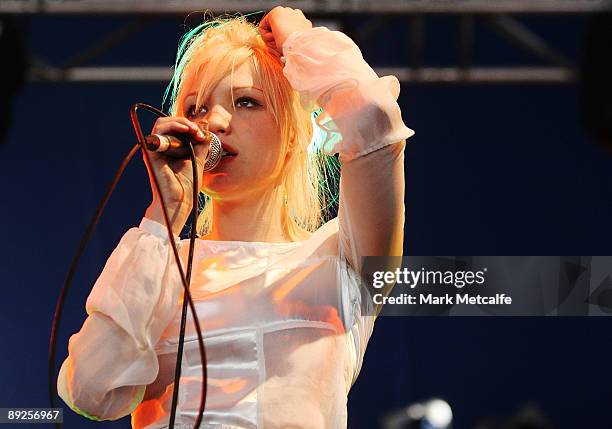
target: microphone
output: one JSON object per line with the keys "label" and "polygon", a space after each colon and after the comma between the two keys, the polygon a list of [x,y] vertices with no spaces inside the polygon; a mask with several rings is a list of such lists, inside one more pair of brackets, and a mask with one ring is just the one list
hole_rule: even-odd
{"label": "microphone", "polygon": [[[174,158],[189,158],[189,153],[187,145],[189,140],[187,136],[183,134],[175,135],[170,135],[152,134],[145,137],[145,144],[148,150],[155,152],[163,153],[168,156]],[[222,147],[220,140],[214,133],[207,131],[207,135],[210,140],[210,145],[203,170],[208,172],[217,166],[225,152]]]}

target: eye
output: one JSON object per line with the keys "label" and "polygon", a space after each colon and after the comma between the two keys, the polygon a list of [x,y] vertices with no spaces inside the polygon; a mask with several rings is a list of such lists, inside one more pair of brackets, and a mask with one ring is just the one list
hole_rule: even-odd
{"label": "eye", "polygon": [[186,112],[185,116],[189,119],[193,119],[205,114],[206,114],[207,110],[208,109],[204,106],[200,106],[200,107],[196,109],[196,105],[191,105],[186,111]]}
{"label": "eye", "polygon": [[236,100],[235,106],[236,104],[236,107],[245,108],[253,108],[262,105],[252,98],[248,97],[241,97]]}

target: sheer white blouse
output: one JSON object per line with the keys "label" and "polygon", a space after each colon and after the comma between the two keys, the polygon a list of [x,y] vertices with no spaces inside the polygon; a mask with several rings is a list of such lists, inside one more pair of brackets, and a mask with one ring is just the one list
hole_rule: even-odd
{"label": "sheer white blouse", "polygon": [[[327,116],[319,119],[322,128],[341,134],[342,139],[324,147],[328,154],[339,153],[342,166],[338,217],[326,223],[305,241],[289,243],[240,242],[196,240],[191,290],[203,333],[207,355],[208,395],[202,428],[345,428],[347,423],[347,395],[359,372],[375,318],[372,303],[361,287],[358,278],[362,255],[402,254],[404,207],[403,141],[415,133],[403,124],[398,104],[399,82],[392,76],[379,78],[365,62],[357,46],[346,35],[320,27],[293,33],[282,47],[285,61],[284,73],[301,96],[304,107],[322,106]],[[128,230],[108,260],[86,302],[87,319],[79,332],[70,337],[67,357],[60,369],[57,384],[60,397],[76,412],[94,420],[115,420],[131,413],[132,427],[152,429],[168,427],[182,303],[182,287],[164,226],[145,218],[138,227]],[[188,314],[175,428],[191,428],[195,421],[200,403],[201,363],[192,315]],[[182,240],[180,252],[185,267],[188,240]]]}

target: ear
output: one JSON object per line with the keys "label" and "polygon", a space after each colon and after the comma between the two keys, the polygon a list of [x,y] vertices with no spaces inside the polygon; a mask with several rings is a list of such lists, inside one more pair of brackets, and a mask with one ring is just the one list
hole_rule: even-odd
{"label": "ear", "polygon": [[295,145],[293,140],[292,139],[287,147],[287,149],[285,155],[285,165],[290,161],[294,153],[295,149]]}
{"label": "ear", "polygon": [[290,136],[289,141],[286,148],[286,159],[290,159],[289,158],[293,153],[295,149],[296,143],[295,133],[294,135],[293,131]]}

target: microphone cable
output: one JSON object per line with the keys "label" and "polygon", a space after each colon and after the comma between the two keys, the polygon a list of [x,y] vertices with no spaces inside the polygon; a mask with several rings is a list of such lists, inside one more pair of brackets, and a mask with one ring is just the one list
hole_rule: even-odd
{"label": "microphone cable", "polygon": [[197,419],[194,425],[194,429],[198,429],[202,420],[207,390],[207,378],[206,357],[203,339],[196,310],[189,291],[196,233],[197,214],[199,201],[198,196],[199,181],[197,173],[197,165],[193,145],[188,140],[189,154],[192,165],[193,179],[192,210],[191,214],[192,224],[190,231],[189,251],[187,269],[187,276],[184,274],[168,216],[166,206],[158,183],[156,174],[151,164],[148,152],[145,146],[145,141],[137,115],[137,109],[142,108],[160,116],[167,116],[165,113],[153,107],[143,103],[135,103],[130,110],[131,118],[139,143],[142,147],[145,157],[145,161],[151,172],[157,194],[159,195],[165,222],[168,231],[168,235],[173,251],[187,300],[183,299],[182,313],[176,364],[171,412],[169,423],[169,429],[174,429],[175,418],[178,399],[186,323],[187,312],[187,302],[193,317],[198,339],[198,343],[202,367],[201,400]]}
{"label": "microphone cable", "polygon": [[[159,117],[167,116],[164,112],[144,103],[134,103],[130,109],[130,114],[138,142],[129,152],[122,162],[101,201],[80,242],[72,261],[57,301],[51,327],[48,360],[48,386],[51,408],[55,408],[57,393],[55,365],[56,347],[56,338],[60,320],[64,305],[71,282],[81,257],[95,229],[107,203],[115,189],[127,165],[140,147],[143,151],[145,163],[150,171],[155,190],[159,196],[165,223],[168,233],[168,237],[180,275],[184,291],[182,314],[174,382],[172,409],[170,417],[169,429],[173,429],[178,398],[180,375],[185,333],[187,302],[193,317],[198,339],[198,343],[202,366],[202,377],[200,406],[194,429],[198,429],[202,420],[205,406],[207,390],[207,375],[205,347],[196,310],[189,291],[196,233],[196,226],[198,207],[198,189],[197,166],[195,154],[192,143],[188,142],[190,160],[192,164],[193,178],[193,203],[191,215],[192,225],[190,233],[189,251],[186,277],[183,270],[168,215],[163,195],[161,194],[155,171],[152,167],[137,113],[137,109],[141,108],[155,114]],[[56,428],[60,429],[64,426],[60,423],[55,423]]]}

